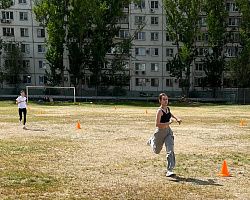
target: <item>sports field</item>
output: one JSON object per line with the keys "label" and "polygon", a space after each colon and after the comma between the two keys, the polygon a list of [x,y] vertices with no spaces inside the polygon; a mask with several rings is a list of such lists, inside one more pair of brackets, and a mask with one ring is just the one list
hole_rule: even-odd
{"label": "sports field", "polygon": [[[156,107],[147,107],[119,105],[101,105],[88,103],[76,105],[48,105],[30,104],[28,110],[28,117],[27,130],[23,130],[18,121],[18,115],[16,105],[11,102],[0,102],[0,199],[139,199],[169,199],[173,200],[188,199],[250,199],[250,106],[214,105],[179,106],[170,106],[172,112],[183,120],[182,124],[173,123],[171,127],[175,135],[175,149],[177,166],[175,170],[177,178],[165,178],[165,149],[158,155],[153,154],[149,146],[146,146],[146,141],[154,131],[154,122]],[[233,177],[217,177],[224,159],[227,161],[229,171]],[[82,129],[76,129],[76,124],[79,119]],[[245,120],[244,124],[239,125],[241,119]]]}

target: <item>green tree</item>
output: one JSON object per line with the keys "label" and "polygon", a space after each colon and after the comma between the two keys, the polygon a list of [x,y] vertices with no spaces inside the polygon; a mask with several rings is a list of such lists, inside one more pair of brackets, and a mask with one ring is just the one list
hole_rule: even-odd
{"label": "green tree", "polygon": [[12,5],[13,1],[11,0],[0,0],[0,9],[4,9],[8,8]]}
{"label": "green tree", "polygon": [[183,93],[188,96],[190,87],[190,80],[191,66],[195,59],[196,52],[196,48],[195,41],[197,36],[199,32],[199,28],[198,24],[199,20],[199,16],[202,4],[202,0],[164,0],[164,6],[166,14],[167,22],[166,26],[167,32],[172,39],[173,39],[175,44],[177,48],[177,54],[173,60],[169,60],[167,64],[170,66],[170,71],[171,75],[179,79],[180,81],[180,85],[183,89]]}
{"label": "green tree", "polygon": [[205,59],[203,59],[204,63],[204,69],[206,76],[205,80],[208,87],[212,88],[213,92],[213,97],[217,96],[216,95],[216,91],[220,86],[221,88],[223,72],[225,68],[225,62],[224,49],[227,41],[226,40],[227,31],[226,30],[227,24],[226,26],[227,13],[225,10],[225,3],[220,0],[206,0],[204,6],[207,17],[206,21],[208,30],[208,38],[210,49],[206,53]]}
{"label": "green tree", "polygon": [[89,45],[91,41],[89,38],[89,35],[91,31],[93,18],[92,13],[92,6],[91,1],[87,0],[75,0],[70,2],[70,6],[71,8],[69,12],[68,24],[67,46],[69,54],[69,67],[68,71],[71,77],[70,80],[73,85],[78,88],[77,89],[79,95],[82,89],[81,87],[83,83],[83,79],[85,75],[85,70],[89,67],[90,49]]}
{"label": "green tree", "polygon": [[[125,76],[124,69],[125,64],[124,60],[126,60],[130,54],[131,42],[131,38],[120,40],[113,39],[117,36],[120,29],[116,22],[124,16],[123,10],[124,6],[129,2],[125,0],[112,1],[86,0],[82,1],[76,0],[71,2],[69,18],[67,44],[69,52],[70,67],[69,70],[73,84],[81,90],[82,80],[86,70],[91,72],[91,84],[95,86],[97,93],[99,86],[106,86],[110,84],[114,84],[118,82],[113,79],[118,76],[120,80],[124,80],[123,76]],[[107,54],[111,49],[115,49],[113,56],[107,56]],[[109,64],[109,69],[105,69],[103,68]],[[113,75],[119,72],[119,75],[115,76]],[[123,83],[125,81],[119,81],[119,83]]]}
{"label": "green tree", "polygon": [[50,70],[46,72],[47,74],[47,79],[50,85],[64,85],[64,75],[65,67],[63,61],[64,54],[65,48],[66,29],[67,19],[68,12],[69,0],[37,0],[34,8],[34,12],[36,16],[36,20],[42,23],[46,28],[48,36],[47,43],[48,48],[46,54],[46,58],[50,66]]}
{"label": "green tree", "polygon": [[250,87],[250,78],[249,80],[250,74],[250,19],[250,4],[248,0],[236,0],[237,5],[241,13],[241,17],[240,34],[241,44],[240,44],[242,49],[241,53],[234,59],[230,62],[229,67],[229,73],[231,77],[232,80],[237,87],[243,87],[241,88]]}
{"label": "green tree", "polygon": [[14,42],[5,42],[3,46],[5,51],[3,52],[5,52],[3,56],[4,62],[4,79],[8,84],[12,84],[16,86],[17,87],[22,81],[21,76],[19,75],[27,73],[28,69],[28,67],[23,61],[23,55],[20,48],[20,43]]}

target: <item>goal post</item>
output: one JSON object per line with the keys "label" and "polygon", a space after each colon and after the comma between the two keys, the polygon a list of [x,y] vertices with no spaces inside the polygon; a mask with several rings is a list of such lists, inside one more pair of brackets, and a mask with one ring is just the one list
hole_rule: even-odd
{"label": "goal post", "polygon": [[[26,86],[26,92],[27,101],[28,103],[29,98],[33,96],[35,98],[40,98],[49,97],[55,99],[73,99],[74,104],[76,101],[76,96],[75,87],[64,87],[42,86]],[[32,95],[31,92],[33,90],[39,90],[36,92],[37,93]],[[66,89],[68,94],[69,93],[71,95],[67,96],[65,94],[65,93]],[[62,91],[64,91],[64,95],[63,96]],[[68,91],[71,90],[71,92]]]}

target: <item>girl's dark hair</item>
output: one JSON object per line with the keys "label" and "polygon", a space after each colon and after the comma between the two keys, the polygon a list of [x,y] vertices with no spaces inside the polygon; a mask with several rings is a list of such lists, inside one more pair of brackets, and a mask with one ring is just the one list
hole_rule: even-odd
{"label": "girl's dark hair", "polygon": [[22,92],[26,93],[24,92],[26,91],[22,90],[21,89],[20,93],[24,93]]}
{"label": "girl's dark hair", "polygon": [[161,101],[163,96],[168,96],[164,93],[160,93],[158,99],[160,101]]}

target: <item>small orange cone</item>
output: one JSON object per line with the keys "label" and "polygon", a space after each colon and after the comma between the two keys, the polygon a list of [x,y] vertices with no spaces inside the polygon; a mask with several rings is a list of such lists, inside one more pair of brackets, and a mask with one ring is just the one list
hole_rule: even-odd
{"label": "small orange cone", "polygon": [[230,175],[228,171],[226,160],[224,160],[222,166],[221,173],[217,175],[224,177],[229,177]]}
{"label": "small orange cone", "polygon": [[77,129],[81,129],[81,126],[79,121],[78,120],[76,127]]}
{"label": "small orange cone", "polygon": [[115,111],[117,109],[116,105],[115,107]]}
{"label": "small orange cone", "polygon": [[146,109],[145,114],[148,114],[148,111]]}
{"label": "small orange cone", "polygon": [[247,126],[247,124],[246,120],[241,119],[240,122],[240,126]]}
{"label": "small orange cone", "polygon": [[241,118],[240,122],[240,126],[243,126],[243,120]]}

